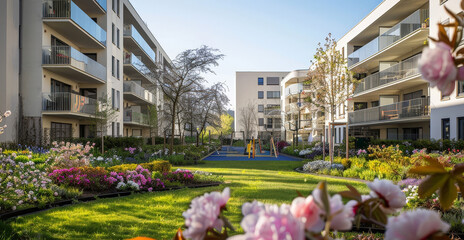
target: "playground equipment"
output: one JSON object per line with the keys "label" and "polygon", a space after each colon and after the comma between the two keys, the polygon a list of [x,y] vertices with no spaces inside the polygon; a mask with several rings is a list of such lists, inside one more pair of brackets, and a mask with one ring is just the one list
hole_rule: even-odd
{"label": "playground equipment", "polygon": [[[248,158],[255,158],[257,150],[256,143],[258,144],[259,152],[260,155],[264,153],[263,149],[262,148],[261,141],[258,137],[258,139],[251,138],[253,139],[247,144],[246,151]],[[270,156],[273,156],[274,155],[277,159],[278,155],[278,151],[277,151],[273,137],[271,137],[270,142],[270,153],[269,151]]]}

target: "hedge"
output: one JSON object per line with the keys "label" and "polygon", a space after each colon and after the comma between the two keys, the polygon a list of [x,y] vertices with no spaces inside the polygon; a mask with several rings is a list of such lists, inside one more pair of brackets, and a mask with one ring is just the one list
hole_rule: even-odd
{"label": "hedge", "polygon": [[134,164],[125,164],[113,166],[108,168],[109,171],[120,172],[132,171],[136,169],[138,165],[140,165],[144,168],[147,169],[152,172],[159,172],[163,173],[172,171],[171,170],[171,165],[169,161],[163,160],[155,160],[153,161],[148,163]]}

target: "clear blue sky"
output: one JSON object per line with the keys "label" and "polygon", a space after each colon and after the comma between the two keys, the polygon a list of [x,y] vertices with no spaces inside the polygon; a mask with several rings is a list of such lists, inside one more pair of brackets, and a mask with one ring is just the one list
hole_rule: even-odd
{"label": "clear blue sky", "polygon": [[221,81],[227,84],[231,107],[235,110],[235,71],[288,71],[307,68],[314,53],[318,42],[322,42],[329,32],[338,40],[379,4],[382,0],[156,0],[130,0],[133,5],[172,60],[181,52],[186,49],[197,48],[204,45],[220,49],[222,53],[226,55],[215,70],[216,75],[206,75],[210,83]]}

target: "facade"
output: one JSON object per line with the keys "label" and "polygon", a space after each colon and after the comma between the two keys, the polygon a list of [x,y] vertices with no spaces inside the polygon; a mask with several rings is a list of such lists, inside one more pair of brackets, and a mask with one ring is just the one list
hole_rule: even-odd
{"label": "facade", "polygon": [[282,132],[282,136],[285,136],[286,141],[308,141],[310,135],[313,141],[319,141],[322,139],[324,122],[323,117],[323,113],[314,108],[305,99],[310,95],[309,88],[304,83],[307,78],[308,70],[296,70],[289,73],[281,82],[281,90],[282,94],[281,99],[283,125]]}
{"label": "facade", "polygon": [[0,136],[0,141],[14,141],[24,138],[37,143],[45,139],[56,140],[74,137],[90,137],[94,135],[91,125],[101,96],[111,100],[111,105],[118,115],[109,125],[106,134],[110,136],[150,136],[148,121],[149,105],[162,109],[163,97],[155,86],[156,80],[151,72],[155,67],[172,64],[169,58],[128,0],[5,0],[0,3],[2,11],[0,26],[5,33],[0,40],[0,48],[1,92],[0,111],[11,110],[13,114],[6,121],[8,127],[4,134]]}
{"label": "facade", "polygon": [[338,41],[338,48],[347,58],[348,69],[355,73],[360,82],[356,87],[354,94],[347,104],[348,120],[351,135],[357,137],[372,137],[381,139],[400,140],[430,139],[430,131],[431,107],[434,101],[428,82],[423,79],[418,71],[418,61],[425,46],[430,32],[429,24],[436,22],[429,13],[433,5],[426,0],[409,1],[405,0],[385,0],[350,31]]}
{"label": "facade", "polygon": [[252,126],[248,137],[258,137],[267,139],[271,135],[278,139],[281,139],[281,130],[282,126],[281,115],[281,91],[280,84],[283,79],[289,72],[236,72],[236,108],[235,131],[245,131],[243,120],[247,115],[252,114],[253,120]]}

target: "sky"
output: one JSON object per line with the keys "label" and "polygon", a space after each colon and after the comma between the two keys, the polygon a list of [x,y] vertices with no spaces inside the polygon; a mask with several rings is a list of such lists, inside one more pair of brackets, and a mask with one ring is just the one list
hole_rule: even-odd
{"label": "sky", "polygon": [[171,59],[173,59],[184,50],[198,48],[203,45],[218,49],[226,56],[219,62],[219,66],[214,68],[215,74],[204,75],[209,84],[224,82],[228,88],[227,94],[230,100],[230,108],[235,109],[235,71],[289,71],[308,68],[318,43],[323,41],[329,32],[338,40],[377,6],[383,0],[230,0],[130,0],[132,4]]}

